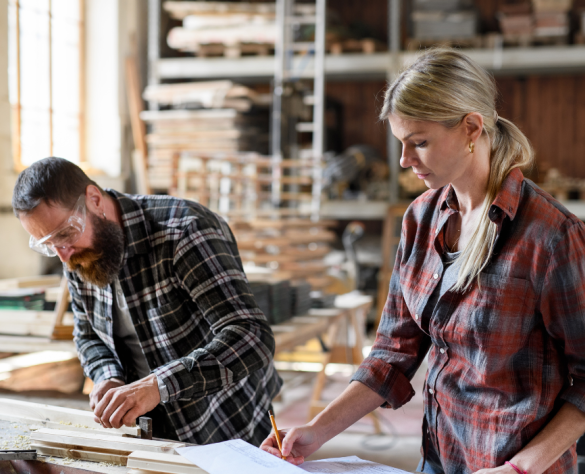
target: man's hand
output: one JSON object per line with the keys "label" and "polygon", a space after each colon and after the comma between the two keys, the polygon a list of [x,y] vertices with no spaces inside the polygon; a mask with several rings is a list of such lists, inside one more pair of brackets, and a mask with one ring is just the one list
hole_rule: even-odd
{"label": "man's hand", "polygon": [[94,416],[95,420],[107,428],[120,428],[122,425],[131,426],[138,417],[154,409],[160,402],[160,395],[156,376],[152,374],[142,379],[127,385],[111,388],[103,396],[94,409]]}
{"label": "man's hand", "polygon": [[94,386],[89,396],[89,401],[90,407],[93,411],[103,397],[107,392],[109,390],[113,388],[118,387],[125,385],[125,383],[118,379],[113,378],[111,379],[105,380],[95,385]]}

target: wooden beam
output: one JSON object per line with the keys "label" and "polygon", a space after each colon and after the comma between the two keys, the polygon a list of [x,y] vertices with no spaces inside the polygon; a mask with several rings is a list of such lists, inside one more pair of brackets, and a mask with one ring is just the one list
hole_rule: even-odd
{"label": "wooden beam", "polygon": [[[53,330],[51,336],[54,339],[59,339],[70,338],[66,337],[69,333],[68,329],[64,328],[63,320],[69,304],[69,292],[67,279],[64,275],[61,280],[60,293],[55,308],[54,315]],[[72,339],[72,331],[71,335],[70,339]]]}
{"label": "wooden beam", "polygon": [[46,276],[39,276],[4,279],[0,280],[0,290],[6,290],[23,288],[46,287],[55,287],[60,285],[61,281],[61,275],[48,275]]}
{"label": "wooden beam", "polygon": [[[92,412],[48,405],[34,403],[4,398],[0,398],[0,418],[9,421],[32,423],[42,426],[60,426],[64,429],[68,430],[72,427],[81,428],[85,434],[87,431],[87,436],[92,437],[105,433],[115,438],[125,435],[136,436],[140,436],[140,430],[137,426],[131,427],[123,427],[119,429],[106,429],[94,421]],[[54,429],[49,431],[57,431]]]}
{"label": "wooden beam", "polygon": [[142,193],[147,194],[151,193],[150,185],[147,176],[148,164],[147,160],[148,154],[148,150],[146,142],[146,126],[140,115],[144,109],[144,105],[141,95],[141,89],[136,58],[132,55],[127,57],[125,61],[126,83],[129,109],[133,138],[136,151],[132,157],[137,179],[138,187]]}
{"label": "wooden beam", "polygon": [[72,431],[49,429],[40,429],[31,433],[31,441],[41,441],[43,445],[88,451],[95,451],[110,452],[116,454],[127,455],[134,451],[148,451],[162,453],[175,453],[176,448],[185,446],[186,444],[169,441],[146,440],[142,439],[111,435],[102,433],[83,431]]}
{"label": "wooden beam", "polygon": [[37,352],[33,353],[13,356],[0,360],[0,388],[18,392],[34,390],[53,390],[65,393],[77,393],[81,390],[84,379],[83,371],[75,352]]}
{"label": "wooden beam", "polygon": [[71,351],[75,351],[76,349],[73,341],[62,341],[52,340],[48,337],[34,337],[14,336],[0,335],[0,345],[2,351],[16,353],[24,353],[35,352],[44,350]]}
{"label": "wooden beam", "polygon": [[40,453],[46,455],[75,459],[109,463],[117,464],[125,466],[127,461],[127,456],[101,452],[70,449],[46,445],[42,444],[42,442],[31,444],[31,448],[36,450]]}
{"label": "wooden beam", "polygon": [[135,451],[128,456],[127,466],[134,469],[172,474],[206,474],[206,471],[198,467],[183,457],[179,455],[157,453],[141,451]]}

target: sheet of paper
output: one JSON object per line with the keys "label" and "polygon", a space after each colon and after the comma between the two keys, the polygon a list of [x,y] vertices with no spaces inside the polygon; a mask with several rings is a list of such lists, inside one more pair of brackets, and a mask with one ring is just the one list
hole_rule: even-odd
{"label": "sheet of paper", "polygon": [[355,456],[349,456],[351,457],[335,458],[312,461],[308,461],[299,466],[303,470],[316,474],[411,474],[406,471],[383,465],[369,461],[363,460]]}
{"label": "sheet of paper", "polygon": [[224,442],[201,446],[194,446],[175,449],[179,454],[206,471],[211,474],[227,474],[231,473],[244,474],[304,474],[301,469],[246,442],[242,440],[232,440]]}
{"label": "sheet of paper", "polygon": [[179,454],[210,474],[227,474],[232,473],[247,474],[302,474],[307,471],[316,474],[411,474],[404,471],[361,459],[355,456],[313,461],[308,461],[297,467],[266,452],[242,440],[232,440],[219,443],[201,446],[192,446],[175,449]]}

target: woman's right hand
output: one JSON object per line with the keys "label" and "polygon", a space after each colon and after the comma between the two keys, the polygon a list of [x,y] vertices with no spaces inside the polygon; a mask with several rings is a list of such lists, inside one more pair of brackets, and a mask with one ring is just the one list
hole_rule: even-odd
{"label": "woman's right hand", "polygon": [[[313,426],[305,425],[300,427],[296,427],[289,430],[279,430],[280,435],[283,445],[282,455],[285,456],[287,461],[295,465],[299,465],[303,463],[307,457],[319,449],[323,443],[318,440],[317,431]],[[278,457],[282,457],[277,443],[275,434],[273,431],[261,445],[260,448],[265,451]]]}

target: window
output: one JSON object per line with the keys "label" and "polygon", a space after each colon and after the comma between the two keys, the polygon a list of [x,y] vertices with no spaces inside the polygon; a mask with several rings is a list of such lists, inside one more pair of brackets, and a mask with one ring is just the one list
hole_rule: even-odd
{"label": "window", "polygon": [[18,172],[38,160],[48,156],[59,156],[80,164],[85,163],[84,142],[84,98],[83,89],[84,9],[84,0],[9,0],[9,91],[12,110],[12,135],[14,164]]}

